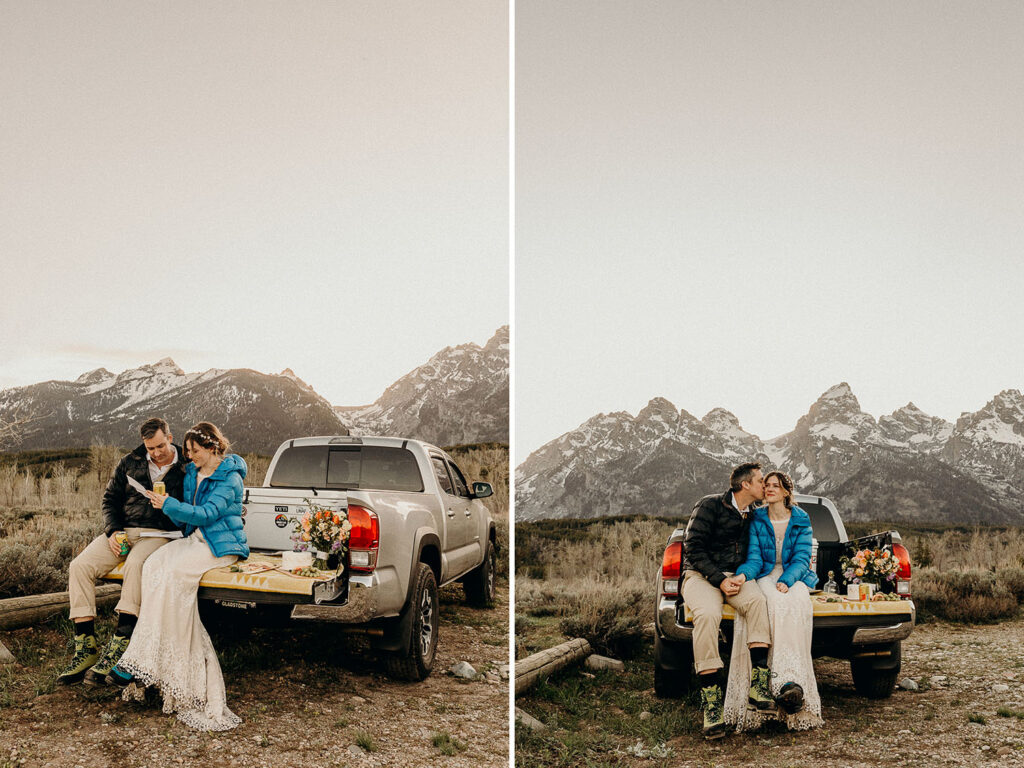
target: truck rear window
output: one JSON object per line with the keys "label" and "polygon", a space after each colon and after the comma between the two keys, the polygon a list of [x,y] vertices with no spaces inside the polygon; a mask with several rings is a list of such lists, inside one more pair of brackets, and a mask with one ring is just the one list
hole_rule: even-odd
{"label": "truck rear window", "polygon": [[389,447],[353,445],[338,446],[308,445],[288,448],[280,455],[271,478],[270,486],[288,488],[320,488],[336,490],[355,490],[360,489],[421,492],[424,487],[415,456],[408,449]]}
{"label": "truck rear window", "polygon": [[799,502],[798,506],[808,514],[811,522],[813,535],[819,542],[826,541],[838,541],[840,537],[834,518],[830,510],[822,504],[811,502]]}

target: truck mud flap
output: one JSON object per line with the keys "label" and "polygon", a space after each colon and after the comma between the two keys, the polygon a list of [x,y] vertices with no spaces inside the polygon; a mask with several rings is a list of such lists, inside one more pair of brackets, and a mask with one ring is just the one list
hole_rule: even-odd
{"label": "truck mud flap", "polygon": [[381,635],[372,635],[370,641],[371,648],[381,651],[396,652],[408,648],[412,632],[414,612],[411,603],[407,602],[406,606],[398,617],[381,619],[378,626],[383,630]]}

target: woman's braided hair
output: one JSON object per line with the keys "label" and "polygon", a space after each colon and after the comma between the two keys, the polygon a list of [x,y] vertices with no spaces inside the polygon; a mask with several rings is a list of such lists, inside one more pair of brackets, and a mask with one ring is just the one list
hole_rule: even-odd
{"label": "woman's braided hair", "polygon": [[231,447],[229,442],[214,424],[204,421],[196,424],[185,433],[183,443],[191,442],[222,456]]}

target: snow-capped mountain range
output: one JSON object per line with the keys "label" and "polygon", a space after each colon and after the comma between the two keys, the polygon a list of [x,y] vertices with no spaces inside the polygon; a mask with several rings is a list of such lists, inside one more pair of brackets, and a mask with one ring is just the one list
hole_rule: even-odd
{"label": "snow-capped mountain range", "polygon": [[743,430],[734,414],[717,407],[700,419],[657,397],[634,417],[624,412],[598,415],[532,453],[516,470],[516,518],[525,521],[546,518],[581,518],[634,513],[688,516],[691,506],[701,495],[725,489],[731,467],[751,459],[790,472],[799,492],[826,495],[836,501],[847,520],[946,522],[1024,523],[1024,397],[1017,389],[1002,392],[977,413],[964,413],[955,424],[927,415],[911,403],[877,420],[863,411],[849,386],[843,382],[824,392],[790,432],[766,441]]}
{"label": "snow-capped mountain range", "polygon": [[408,435],[446,446],[472,442],[508,441],[509,403],[509,327],[503,325],[483,347],[472,343],[445,348],[390,386],[375,403],[365,406],[335,408],[337,414],[356,435],[371,434]]}
{"label": "snow-capped mountain range", "polygon": [[471,344],[443,350],[389,388],[373,407],[336,408],[288,369],[279,374],[266,374],[248,369],[212,369],[199,373],[186,373],[169,358],[116,374],[102,368],[81,375],[74,381],[50,381],[0,391],[0,425],[18,422],[13,441],[2,447],[8,451],[84,447],[98,442],[132,448],[139,444],[138,426],[152,415],[165,417],[177,438],[194,422],[205,419],[219,425],[239,452],[272,453],[286,438],[307,435],[352,434],[390,434],[422,439],[441,445],[508,439],[508,327],[499,330],[484,348]]}

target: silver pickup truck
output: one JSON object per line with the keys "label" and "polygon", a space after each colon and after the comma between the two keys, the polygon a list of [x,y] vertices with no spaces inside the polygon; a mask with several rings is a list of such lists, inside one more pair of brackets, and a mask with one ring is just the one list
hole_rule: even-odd
{"label": "silver pickup truck", "polygon": [[[494,493],[488,482],[469,483],[454,461],[442,450],[425,442],[394,437],[300,437],[283,443],[272,458],[263,487],[245,488],[243,520],[251,555],[247,562],[231,567],[213,569],[202,576],[198,596],[205,621],[236,620],[246,613],[258,623],[286,620],[324,622],[328,631],[367,634],[372,648],[384,653],[390,676],[406,680],[421,680],[430,674],[436,652],[439,619],[438,588],[461,580],[469,603],[489,608],[494,602],[497,549],[496,528],[482,500]],[[291,537],[297,522],[309,508],[308,502],[336,511],[345,510],[352,527],[344,558],[322,578],[303,578],[281,570],[281,552],[295,548]],[[120,565],[107,578],[119,579]]]}
{"label": "silver pickup truck", "polygon": [[[819,577],[819,586],[825,583],[830,571],[835,572],[841,594],[845,594],[840,565],[842,555],[858,549],[888,547],[901,564],[896,580],[884,587],[884,591],[901,598],[893,601],[863,602],[812,595],[812,657],[826,656],[849,660],[855,691],[869,698],[885,698],[891,695],[901,668],[902,641],[911,634],[916,618],[916,609],[911,597],[911,557],[897,532],[887,531],[850,541],[834,502],[826,498],[797,494],[793,501],[810,516],[814,541],[812,565]],[[686,695],[694,685],[692,636],[693,630],[692,617],[680,594],[683,573],[681,567],[685,528],[680,527],[670,535],[656,581],[655,616],[655,692],[661,697],[676,697]],[[723,659],[728,659],[731,651],[733,608],[726,603],[723,610],[719,641]]]}

